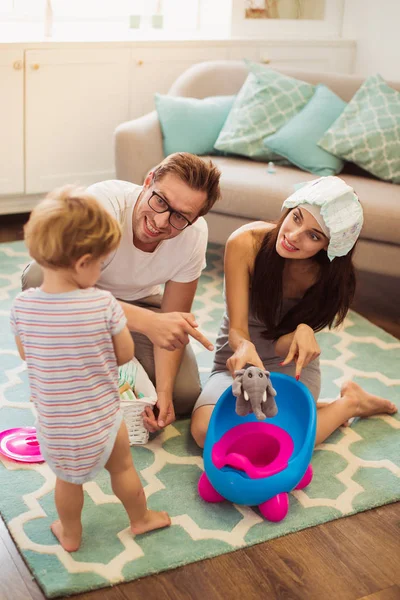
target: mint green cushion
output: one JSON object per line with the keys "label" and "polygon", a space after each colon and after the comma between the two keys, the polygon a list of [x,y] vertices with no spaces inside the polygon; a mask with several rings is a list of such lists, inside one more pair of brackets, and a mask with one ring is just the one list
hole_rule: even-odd
{"label": "mint green cushion", "polygon": [[344,162],[320,147],[316,144],[325,132],[340,115],[346,106],[345,102],[324,85],[318,85],[313,96],[303,109],[299,112],[276,133],[263,140],[266,148],[286,158],[292,163],[304,170],[322,176],[333,175],[338,173],[343,169]]}
{"label": "mint green cushion", "polygon": [[387,85],[379,74],[367,78],[348,104],[342,114],[326,132],[319,142],[319,146],[341,158],[352,162],[381,179],[400,184],[400,93]]}
{"label": "mint green cushion", "polygon": [[310,84],[282,74],[256,63],[247,62],[250,73],[238,94],[228,117],[215,145],[217,150],[263,160],[276,160],[276,155],[263,146],[263,140],[268,136],[273,134],[302,109],[314,94],[315,86]]}
{"label": "mint green cushion", "polygon": [[163,135],[164,156],[167,156],[175,152],[187,152],[200,155],[214,153],[214,145],[234,102],[235,96],[218,96],[201,99],[163,95],[155,93],[155,104]]}

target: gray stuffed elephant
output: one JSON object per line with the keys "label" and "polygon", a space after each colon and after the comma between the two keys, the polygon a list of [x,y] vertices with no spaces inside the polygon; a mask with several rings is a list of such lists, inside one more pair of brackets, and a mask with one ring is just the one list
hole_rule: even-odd
{"label": "gray stuffed elephant", "polygon": [[271,418],[277,414],[278,410],[275,400],[276,392],[272,385],[270,378],[270,372],[251,365],[246,369],[235,371],[235,378],[232,385],[232,389],[233,395],[237,397],[236,404],[236,413],[241,416],[244,416],[253,411],[258,420],[262,420],[267,417]]}

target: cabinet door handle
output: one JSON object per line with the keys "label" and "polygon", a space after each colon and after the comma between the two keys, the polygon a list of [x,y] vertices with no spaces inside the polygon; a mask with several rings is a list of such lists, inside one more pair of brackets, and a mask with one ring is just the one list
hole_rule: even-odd
{"label": "cabinet door handle", "polygon": [[31,65],[31,69],[37,71],[35,70],[39,70],[40,66],[38,63],[34,63]]}
{"label": "cabinet door handle", "polygon": [[137,64],[138,66],[142,66],[144,61],[140,59],[138,61],[137,59]]}
{"label": "cabinet door handle", "polygon": [[261,63],[266,64],[270,64],[271,60],[268,58],[266,57],[264,58],[265,57],[261,58]]}
{"label": "cabinet door handle", "polygon": [[16,70],[21,70],[23,67],[23,62],[20,60],[18,60],[13,63],[13,68]]}

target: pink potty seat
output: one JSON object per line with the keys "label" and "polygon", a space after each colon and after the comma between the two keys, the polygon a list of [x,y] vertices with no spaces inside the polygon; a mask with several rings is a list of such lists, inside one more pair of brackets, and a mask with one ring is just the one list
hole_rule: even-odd
{"label": "pink potty seat", "polygon": [[225,433],[221,439],[212,448],[212,461],[217,468],[230,467],[243,471],[252,479],[257,479],[269,477],[287,468],[289,460],[294,448],[293,440],[289,434],[281,428],[270,423],[256,422],[252,422],[239,425]]}

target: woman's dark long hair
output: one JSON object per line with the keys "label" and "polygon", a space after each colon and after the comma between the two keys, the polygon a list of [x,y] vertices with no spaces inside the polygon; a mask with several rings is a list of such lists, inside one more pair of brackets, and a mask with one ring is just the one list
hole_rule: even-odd
{"label": "woman's dark long hair", "polygon": [[301,322],[308,325],[315,331],[319,331],[327,326],[331,327],[341,324],[344,320],[354,296],[356,283],[352,257],[355,246],[346,256],[337,257],[330,261],[325,250],[321,250],[312,258],[319,267],[317,275],[317,280],[306,292],[296,305],[281,317],[282,308],[283,278],[285,259],[276,252],[276,242],[282,223],[291,210],[288,210],[277,223],[276,227],[265,235],[259,250],[256,256],[251,284],[250,301],[251,309],[254,316],[265,325],[266,331],[262,334],[266,339],[275,340],[281,336],[294,331]]}

